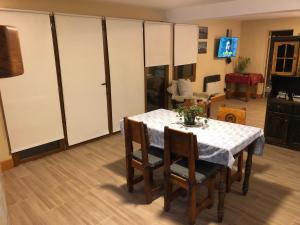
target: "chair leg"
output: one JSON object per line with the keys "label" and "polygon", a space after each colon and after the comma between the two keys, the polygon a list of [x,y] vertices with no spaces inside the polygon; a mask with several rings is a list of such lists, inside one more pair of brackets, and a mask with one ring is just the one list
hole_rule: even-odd
{"label": "chair leg", "polygon": [[218,210],[218,221],[220,224],[223,220],[224,214],[224,210],[225,192],[225,183],[226,169],[225,167],[222,167],[220,173],[219,191],[219,195]]}
{"label": "chair leg", "polygon": [[164,183],[164,211],[168,212],[170,209],[170,205],[172,189],[172,184],[171,184],[169,175],[165,175],[164,180],[165,180]]}
{"label": "chair leg", "polygon": [[189,209],[189,223],[190,225],[194,225],[196,221],[197,202],[196,201],[196,185],[191,185],[189,189],[189,194],[188,198],[189,206],[188,205]]}
{"label": "chair leg", "polygon": [[146,198],[146,203],[149,204],[152,202],[152,187],[150,179],[151,173],[150,168],[144,168],[143,174],[144,178],[144,191]]}
{"label": "chair leg", "polygon": [[211,203],[207,208],[209,209],[213,207],[214,201],[215,184],[215,179],[213,179],[209,182],[208,187],[208,197],[211,201]]}
{"label": "chair leg", "polygon": [[226,179],[226,191],[228,194],[231,190],[231,169],[227,168]]}
{"label": "chair leg", "polygon": [[126,166],[127,172],[126,176],[127,180],[127,184],[128,192],[132,193],[133,192],[133,188],[134,182],[133,183],[134,175],[134,169],[131,164],[131,159],[128,157],[126,157]]}
{"label": "chair leg", "polygon": [[242,151],[239,156],[238,159],[238,175],[239,173],[238,178],[239,183],[242,179],[243,175],[243,151]]}
{"label": "chair leg", "polygon": [[150,170],[150,181],[151,187],[153,187],[154,181],[153,174],[153,170]]}

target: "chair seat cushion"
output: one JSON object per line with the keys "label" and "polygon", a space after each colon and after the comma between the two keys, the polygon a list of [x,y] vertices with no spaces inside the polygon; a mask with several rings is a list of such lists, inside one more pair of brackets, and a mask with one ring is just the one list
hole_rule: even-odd
{"label": "chair seat cushion", "polygon": [[[201,160],[197,160],[196,163],[195,173],[196,181],[197,183],[201,183],[205,181],[207,179],[215,175],[218,171],[220,167],[220,165],[208,162]],[[189,178],[189,174],[188,163],[187,159],[182,159],[172,164],[170,168],[172,173],[173,173],[183,178],[187,179]]]}
{"label": "chair seat cushion", "polygon": [[[162,149],[151,146],[150,147],[148,153],[148,157],[149,163],[151,167],[156,167],[162,165],[163,165],[163,151]],[[135,150],[137,151],[133,151],[133,158],[137,160],[142,161],[142,151],[140,150]]]}

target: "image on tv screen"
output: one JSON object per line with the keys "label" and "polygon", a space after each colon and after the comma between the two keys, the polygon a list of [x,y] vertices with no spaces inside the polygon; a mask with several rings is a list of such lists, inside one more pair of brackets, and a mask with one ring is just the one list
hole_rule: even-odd
{"label": "image on tv screen", "polygon": [[235,57],[237,52],[238,42],[238,38],[234,37],[222,37],[220,40],[219,44],[218,53],[218,57],[223,58]]}

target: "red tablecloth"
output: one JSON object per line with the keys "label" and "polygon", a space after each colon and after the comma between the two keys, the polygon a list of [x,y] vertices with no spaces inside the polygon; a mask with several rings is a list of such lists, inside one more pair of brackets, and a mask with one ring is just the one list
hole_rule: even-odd
{"label": "red tablecloth", "polygon": [[251,86],[256,85],[259,83],[264,83],[264,78],[262,74],[253,73],[245,74],[235,73],[225,74],[225,82],[228,83],[233,83],[246,84]]}

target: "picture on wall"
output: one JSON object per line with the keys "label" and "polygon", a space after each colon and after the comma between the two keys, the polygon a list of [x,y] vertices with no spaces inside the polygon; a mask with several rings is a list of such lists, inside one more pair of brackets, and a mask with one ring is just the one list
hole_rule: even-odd
{"label": "picture on wall", "polygon": [[208,27],[199,27],[199,39],[208,39]]}
{"label": "picture on wall", "polygon": [[207,42],[205,41],[199,41],[198,44],[198,54],[206,54],[207,52]]}

